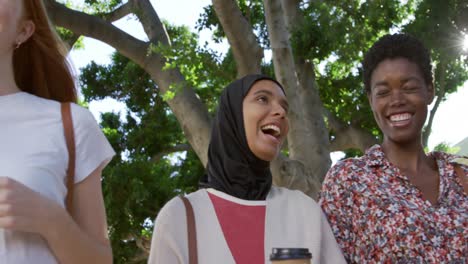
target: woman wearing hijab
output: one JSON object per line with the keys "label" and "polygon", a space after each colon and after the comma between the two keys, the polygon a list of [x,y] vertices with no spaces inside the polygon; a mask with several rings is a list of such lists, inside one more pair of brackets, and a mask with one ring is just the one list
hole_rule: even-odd
{"label": "woman wearing hijab", "polygon": [[[287,116],[288,104],[284,91],[280,84],[271,78],[261,75],[249,75],[228,85],[221,95],[217,113],[213,122],[212,133],[208,153],[207,179],[203,184],[204,188],[186,196],[193,207],[198,248],[198,262],[206,264],[215,263],[269,263],[269,254],[272,248],[285,247],[308,248],[312,255],[314,264],[325,263],[345,263],[325,217],[320,208],[312,199],[300,192],[272,186],[272,177],[269,164],[278,155],[289,128]],[[156,220],[149,259],[149,263],[189,263],[186,212],[181,198],[174,198],[161,209]]]}

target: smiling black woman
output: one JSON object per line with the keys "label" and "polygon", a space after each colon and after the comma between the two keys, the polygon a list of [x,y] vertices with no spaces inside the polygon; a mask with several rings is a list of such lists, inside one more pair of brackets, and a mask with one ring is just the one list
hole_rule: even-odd
{"label": "smiling black woman", "polygon": [[466,219],[468,219],[468,199],[463,189],[461,179],[467,177],[468,166],[455,163],[460,158],[446,153],[438,152],[425,153],[422,143],[422,131],[428,112],[428,107],[434,97],[434,89],[431,68],[430,53],[418,39],[405,34],[385,35],[378,40],[366,54],[363,64],[365,89],[376,122],[383,134],[383,142],[368,149],[363,157],[340,161],[327,174],[320,196],[320,203],[329,220],[336,237],[349,263],[467,263],[466,230]]}

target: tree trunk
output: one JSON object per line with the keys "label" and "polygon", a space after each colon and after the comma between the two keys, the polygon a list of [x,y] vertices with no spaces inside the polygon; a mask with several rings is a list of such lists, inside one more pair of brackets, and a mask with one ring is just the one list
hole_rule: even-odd
{"label": "tree trunk", "polygon": [[438,79],[433,83],[438,83],[438,89],[435,87],[432,88],[436,90],[435,91],[436,100],[434,105],[429,114],[428,124],[426,125],[422,134],[422,142],[424,147],[428,147],[428,140],[431,133],[432,126],[434,118],[439,106],[443,99],[445,94],[446,88],[445,76],[446,74],[446,63],[442,60],[437,67],[435,77]]}
{"label": "tree trunk", "polygon": [[[304,122],[307,128],[307,144],[309,152],[305,156],[305,162],[312,170],[313,175],[321,183],[331,164],[329,145],[329,133],[324,118],[324,107],[319,94],[319,89],[315,75],[315,68],[312,62],[296,56],[294,56],[295,66],[299,81],[298,90],[298,96],[300,99],[301,108],[304,112]],[[292,31],[296,29],[298,25],[302,24],[304,16],[299,7],[301,0],[281,0],[283,10],[283,14],[290,36]]]}

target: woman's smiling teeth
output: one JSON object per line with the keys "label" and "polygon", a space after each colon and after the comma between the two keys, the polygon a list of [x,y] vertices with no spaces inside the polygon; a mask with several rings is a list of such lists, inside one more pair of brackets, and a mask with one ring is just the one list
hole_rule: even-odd
{"label": "woman's smiling teeth", "polygon": [[266,125],[262,127],[261,128],[262,132],[263,132],[267,134],[271,135],[275,137],[279,137],[281,135],[281,131],[279,127],[275,125],[269,124],[270,125]]}
{"label": "woman's smiling teeth", "polygon": [[411,119],[413,115],[409,113],[401,113],[399,114],[394,114],[389,117],[392,126],[395,127],[401,128],[405,127],[411,123]]}
{"label": "woman's smiling teeth", "polygon": [[405,121],[411,118],[412,115],[408,113],[401,113],[403,114],[398,114],[392,115],[390,116],[390,120],[393,122]]}

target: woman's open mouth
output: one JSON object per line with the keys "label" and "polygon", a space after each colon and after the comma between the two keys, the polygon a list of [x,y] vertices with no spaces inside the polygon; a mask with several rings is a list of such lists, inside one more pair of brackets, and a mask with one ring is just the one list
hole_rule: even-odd
{"label": "woman's open mouth", "polygon": [[280,142],[281,134],[281,130],[279,126],[273,124],[269,124],[261,127],[261,131],[262,131],[264,135],[271,139],[276,143],[278,143]]}

